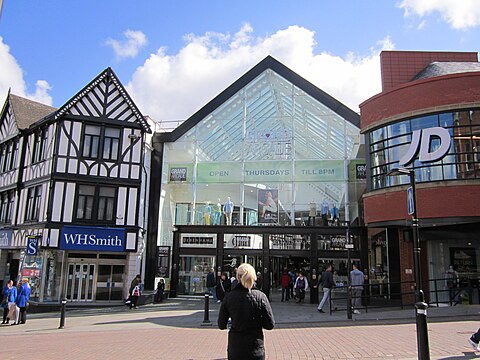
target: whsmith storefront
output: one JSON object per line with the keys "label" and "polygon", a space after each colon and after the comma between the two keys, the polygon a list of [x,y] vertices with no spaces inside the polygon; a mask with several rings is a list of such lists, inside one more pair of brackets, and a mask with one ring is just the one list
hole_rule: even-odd
{"label": "whsmith storefront", "polygon": [[146,287],[153,287],[155,276],[164,274],[165,249],[171,250],[170,292],[172,296],[179,294],[204,294],[205,277],[211,267],[218,274],[225,272],[232,273],[241,262],[250,262],[260,273],[264,292],[277,291],[282,269],[301,270],[313,280],[329,261],[335,264],[337,282],[346,282],[348,250],[353,260],[366,265],[368,257],[359,201],[365,189],[365,161],[363,157],[363,140],[359,132],[359,116],[355,113],[271,57],[267,57],[171,133],[156,134],[153,141],[154,153],[150,193],[149,238],[147,248]]}

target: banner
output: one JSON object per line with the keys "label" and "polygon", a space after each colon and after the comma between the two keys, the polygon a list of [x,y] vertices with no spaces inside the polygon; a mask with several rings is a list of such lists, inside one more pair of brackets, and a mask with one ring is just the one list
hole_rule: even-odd
{"label": "banner", "polygon": [[274,189],[258,189],[258,224],[271,223],[278,223],[279,210],[278,207],[278,190]]}

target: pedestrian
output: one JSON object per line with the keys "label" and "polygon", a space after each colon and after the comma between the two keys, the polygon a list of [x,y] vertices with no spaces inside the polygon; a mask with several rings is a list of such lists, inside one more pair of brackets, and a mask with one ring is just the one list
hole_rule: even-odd
{"label": "pedestrian", "polygon": [[15,322],[11,325],[20,324],[25,324],[27,319],[27,308],[29,305],[28,301],[30,296],[31,290],[29,283],[28,278],[23,278],[22,284],[18,290],[18,293],[15,300],[15,303],[17,307],[16,318]]}
{"label": "pedestrian", "polygon": [[308,290],[309,285],[306,277],[304,277],[303,272],[300,271],[297,278],[295,283],[294,286],[297,299],[297,303],[302,303],[300,302],[304,301],[306,290]]}
{"label": "pedestrian", "polygon": [[[2,324],[9,324],[10,316],[9,317],[9,312],[10,308],[14,306],[16,307],[15,302],[17,294],[17,288],[13,285],[13,281],[9,280],[2,290],[2,301],[1,306],[3,309],[3,319]],[[12,318],[17,315],[14,313]]]}
{"label": "pedestrian", "polygon": [[206,278],[206,286],[208,290],[209,294],[211,294],[214,302],[217,302],[218,300],[216,292],[216,282],[214,270],[213,268],[210,268]]}
{"label": "pedestrian", "polygon": [[290,296],[289,295],[289,286],[291,281],[291,277],[290,277],[286,268],[285,268],[282,273],[280,280],[280,282],[282,289],[282,296],[281,301],[289,301]]}
{"label": "pedestrian", "polygon": [[[333,308],[333,301],[331,301],[331,294],[332,290],[335,286],[335,283],[333,279],[333,268],[332,264],[329,264],[326,269],[322,274],[319,280],[319,284],[323,287],[323,297],[317,309],[320,313],[324,313],[323,307],[328,300],[330,301],[331,310],[335,311],[338,308]],[[316,287],[319,285],[315,286]]]}
{"label": "pedestrian", "polygon": [[292,270],[288,272],[288,273],[290,277],[290,281],[289,286],[290,297],[293,299],[295,299],[294,288],[294,284],[296,280],[296,275],[295,271]]}
{"label": "pedestrian", "polygon": [[480,351],[480,328],[479,328],[476,333],[472,334],[473,335],[469,338],[469,342],[470,344],[475,350]]}
{"label": "pedestrian", "polygon": [[238,281],[236,277],[237,268],[236,267],[233,271],[231,276],[229,280],[230,280],[230,289],[234,289],[235,287],[238,283]]}
{"label": "pedestrian", "polygon": [[231,284],[230,280],[225,272],[223,273],[222,273],[220,278],[216,289],[217,291],[217,298],[218,298],[217,302],[222,302],[225,297],[226,293],[228,293],[231,289]]}
{"label": "pedestrian", "polygon": [[257,275],[257,279],[255,283],[255,288],[258,290],[263,291],[263,284],[261,274],[261,272],[257,272],[256,277]]}
{"label": "pedestrian", "polygon": [[458,283],[458,279],[459,277],[457,272],[454,268],[453,265],[449,265],[449,267],[445,273],[445,285],[448,290],[449,294],[449,302],[450,306],[453,305],[451,304],[456,305],[460,303],[459,298],[456,299],[456,294]]}
{"label": "pedestrian", "polygon": [[157,284],[157,289],[155,295],[155,302],[162,302],[163,300],[164,293],[165,289],[165,282],[163,278],[160,278],[159,282]]}
{"label": "pedestrian", "polygon": [[350,272],[351,288],[351,293],[352,297],[351,302],[351,306],[354,314],[360,314],[359,308],[361,307],[361,302],[362,294],[364,287],[363,288],[364,282],[364,276],[363,272],[359,270],[356,264],[352,264],[352,271]]}
{"label": "pedestrian", "polygon": [[130,299],[130,309],[134,308],[137,309],[138,307],[138,300],[141,294],[140,286],[141,282],[141,275],[137,274],[135,278],[132,281],[129,289]]}
{"label": "pedestrian", "polygon": [[231,320],[231,326],[228,335],[228,346],[227,351],[229,360],[238,360],[265,359],[265,353],[263,329],[272,330],[275,324],[273,313],[268,299],[264,293],[258,290],[252,288],[256,279],[255,269],[249,264],[242,264],[238,267],[237,274],[238,285],[226,296],[221,305],[218,318],[218,326],[221,330],[226,329],[230,318]]}

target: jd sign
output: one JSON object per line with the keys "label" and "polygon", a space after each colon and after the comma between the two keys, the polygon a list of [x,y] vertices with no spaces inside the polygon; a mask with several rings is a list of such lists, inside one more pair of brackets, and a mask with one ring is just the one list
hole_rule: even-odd
{"label": "jd sign", "polygon": [[[413,131],[411,144],[406,154],[400,159],[399,164],[401,166],[405,166],[412,162],[419,151],[418,161],[422,162],[433,162],[442,159],[448,152],[450,148],[450,136],[449,131],[441,127],[434,127],[425,129]],[[440,146],[432,152],[430,152],[431,139],[436,137],[440,139]]]}

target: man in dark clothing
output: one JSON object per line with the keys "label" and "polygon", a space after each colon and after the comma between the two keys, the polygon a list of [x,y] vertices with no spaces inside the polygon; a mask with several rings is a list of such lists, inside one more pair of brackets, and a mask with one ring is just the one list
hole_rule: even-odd
{"label": "man in dark clothing", "polygon": [[216,292],[216,281],[214,272],[213,268],[210,268],[208,275],[207,273],[206,282],[206,287],[207,287],[210,294],[212,295],[214,302],[217,302],[218,300]]}
{"label": "man in dark clothing", "polygon": [[[333,279],[333,268],[331,264],[327,266],[327,269],[322,274],[319,280],[320,285],[323,287],[323,297],[318,307],[318,311],[324,314],[323,307],[328,300],[331,299],[331,292],[334,287],[335,287],[335,283]],[[333,302],[331,302],[331,307],[335,312],[336,308],[333,308]]]}

